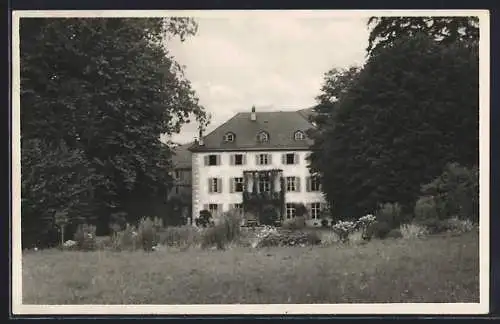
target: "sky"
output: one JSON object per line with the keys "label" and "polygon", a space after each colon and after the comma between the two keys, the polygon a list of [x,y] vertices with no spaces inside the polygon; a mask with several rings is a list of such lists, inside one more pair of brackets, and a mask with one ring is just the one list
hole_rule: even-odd
{"label": "sky", "polygon": [[[286,13],[278,13],[271,15],[252,14],[244,15],[226,15],[222,17],[201,17],[195,18],[198,24],[198,33],[182,42],[175,40],[170,41],[169,50],[177,62],[185,66],[185,75],[190,81],[199,98],[200,102],[212,116],[206,134],[233,116],[237,112],[248,112],[254,104],[257,111],[282,110],[295,110],[312,107],[315,103],[315,97],[319,95],[324,73],[333,68],[343,68],[364,63],[369,31],[366,25],[367,17],[353,16],[332,17],[304,15],[290,15]],[[192,141],[197,135],[197,124],[193,122],[184,126],[179,134],[174,135],[171,139],[175,142],[182,144]]]}

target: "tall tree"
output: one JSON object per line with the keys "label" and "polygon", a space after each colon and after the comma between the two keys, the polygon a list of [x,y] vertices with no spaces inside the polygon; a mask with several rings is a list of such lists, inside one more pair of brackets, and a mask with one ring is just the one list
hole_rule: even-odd
{"label": "tall tree", "polygon": [[[193,20],[185,18],[52,18],[48,19],[32,18],[21,18],[20,30],[21,70],[21,128],[23,144],[36,138],[47,144],[39,147],[46,149],[62,142],[69,151],[81,153],[82,165],[96,175],[91,187],[94,207],[104,225],[109,214],[109,207],[122,206],[132,198],[142,200],[164,195],[172,181],[168,175],[170,151],[160,141],[160,135],[176,133],[193,116],[202,122],[206,116],[180,66],[168,51],[170,38],[178,36],[182,39],[195,34],[197,26]],[[23,177],[27,188],[37,186],[40,179]],[[29,199],[26,203],[36,205],[36,210],[45,209],[38,201]],[[48,164],[33,165],[42,173],[47,170]],[[32,146],[24,145],[22,154],[28,154]],[[23,191],[23,198],[29,193]],[[58,172],[65,173],[63,168]]]}
{"label": "tall tree", "polygon": [[423,34],[432,37],[434,40],[443,44],[451,44],[459,41],[474,46],[478,46],[479,36],[479,18],[474,16],[466,17],[440,17],[436,16],[430,17],[423,17],[416,16],[414,17],[371,17],[368,21],[368,25],[371,29],[367,51],[370,55],[376,53],[380,49],[392,45],[397,40],[403,37],[412,37],[418,34]]}
{"label": "tall tree", "polygon": [[478,98],[479,78],[477,49],[460,42],[442,44],[422,35],[396,39],[391,47],[381,48],[377,54],[370,57],[354,83],[337,104],[335,119],[324,130],[317,142],[321,149],[312,156],[311,165],[322,177],[324,190],[336,213],[343,217],[355,217],[374,210],[379,203],[398,202],[410,209],[419,193],[420,185],[430,181],[440,174],[445,164],[454,161],[467,166],[477,164],[479,136],[478,127]]}

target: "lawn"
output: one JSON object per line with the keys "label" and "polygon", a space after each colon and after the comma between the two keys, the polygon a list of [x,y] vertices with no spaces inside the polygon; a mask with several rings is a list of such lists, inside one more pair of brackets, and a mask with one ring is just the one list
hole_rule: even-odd
{"label": "lawn", "polygon": [[169,249],[148,254],[144,252],[76,252],[53,250],[23,253],[23,304],[195,304],[312,303],[445,302],[479,302],[479,250],[478,233],[474,231],[458,236],[437,236],[414,240],[392,239],[371,242],[365,245],[310,247],[269,248],[257,250],[249,248],[237,247],[225,251],[192,249],[187,251]]}

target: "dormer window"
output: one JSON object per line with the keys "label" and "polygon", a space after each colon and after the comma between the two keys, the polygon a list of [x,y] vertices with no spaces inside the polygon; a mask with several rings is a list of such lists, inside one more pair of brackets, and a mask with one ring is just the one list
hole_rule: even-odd
{"label": "dormer window", "polygon": [[234,142],[235,138],[235,134],[231,132],[225,134],[223,139],[225,143],[226,142]]}
{"label": "dormer window", "polygon": [[300,131],[296,131],[294,135],[294,139],[297,140],[303,140],[305,139],[305,135],[304,132]]}
{"label": "dormer window", "polygon": [[257,135],[257,138],[258,142],[263,143],[268,142],[269,140],[269,134],[267,132],[263,131],[261,132]]}

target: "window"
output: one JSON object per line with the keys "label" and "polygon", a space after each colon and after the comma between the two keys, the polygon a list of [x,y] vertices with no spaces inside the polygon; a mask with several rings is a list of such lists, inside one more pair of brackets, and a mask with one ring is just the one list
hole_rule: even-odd
{"label": "window", "polygon": [[294,135],[294,139],[297,140],[304,140],[305,138],[305,134],[301,131],[296,131]]}
{"label": "window", "polygon": [[286,190],[288,191],[292,191],[292,192],[296,190],[296,181],[295,183],[296,178],[294,177],[286,177]]}
{"label": "window", "polygon": [[286,177],[286,190],[290,192],[300,192],[300,178],[298,177]]}
{"label": "window", "polygon": [[321,203],[312,203],[311,206],[311,218],[314,219],[319,219],[320,217],[321,207]]}
{"label": "window", "polygon": [[258,142],[262,143],[270,141],[269,140],[269,134],[267,132],[263,131],[262,131],[258,133],[257,138]]}
{"label": "window", "polygon": [[209,193],[221,193],[222,191],[222,182],[220,178],[210,178],[208,179]]}
{"label": "window", "polygon": [[212,154],[211,155],[205,156],[205,165],[208,166],[215,166],[220,165],[220,155]]}
{"label": "window", "polygon": [[310,185],[310,191],[320,191],[321,189],[320,181],[319,177],[315,176],[311,176],[313,177],[309,177]]}
{"label": "window", "polygon": [[208,207],[208,209],[212,215],[218,212],[219,212],[219,204],[209,204]]}
{"label": "window", "polygon": [[234,142],[235,138],[235,134],[231,132],[229,132],[225,134],[223,140],[224,138],[224,142]]}
{"label": "window", "polygon": [[176,180],[181,180],[181,172],[178,170],[176,170],[174,174],[175,174],[174,176]]}
{"label": "window", "polygon": [[236,204],[232,204],[232,208],[240,212],[243,212],[243,204],[241,203],[234,203]]}
{"label": "window", "polygon": [[231,178],[231,192],[243,192],[243,178],[241,177]]}
{"label": "window", "polygon": [[256,164],[259,165],[266,165],[271,164],[271,155],[269,154],[258,154],[256,157]]}
{"label": "window", "polygon": [[267,177],[261,177],[259,180],[259,191],[262,192],[269,192],[270,190],[270,179]]}
{"label": "window", "polygon": [[283,154],[282,157],[282,163],[286,165],[298,164],[299,158],[298,154],[293,153],[289,153],[287,154]]}
{"label": "window", "polygon": [[245,160],[245,156],[242,154],[235,154],[231,155],[231,165],[244,165],[246,161]]}
{"label": "window", "polygon": [[286,206],[286,218],[289,219],[294,218],[296,213],[295,204],[291,203],[287,203]]}

